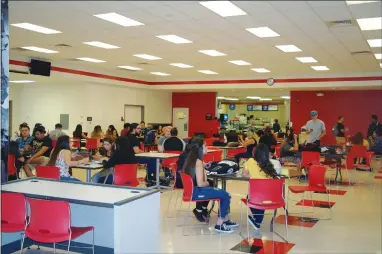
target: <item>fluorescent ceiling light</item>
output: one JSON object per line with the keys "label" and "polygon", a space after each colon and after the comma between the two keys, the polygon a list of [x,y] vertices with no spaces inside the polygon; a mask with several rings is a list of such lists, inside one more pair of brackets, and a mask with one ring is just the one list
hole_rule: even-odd
{"label": "fluorescent ceiling light", "polygon": [[231,60],[233,61],[228,61],[233,64],[242,66],[247,65],[251,65],[251,64],[245,61],[241,60]]}
{"label": "fluorescent ceiling light", "polygon": [[198,72],[205,74],[218,74],[216,72],[209,70],[198,70]]}
{"label": "fluorescent ceiling light", "polygon": [[90,62],[97,63],[101,63],[105,62],[104,60],[100,60],[92,58],[86,57],[81,57],[79,58],[75,58],[78,60]]}
{"label": "fluorescent ceiling light", "polygon": [[251,33],[258,37],[262,38],[269,37],[276,37],[280,36],[280,35],[271,29],[267,27],[260,27],[256,28],[247,28],[246,30]]}
{"label": "fluorescent ceiling light", "polygon": [[21,28],[28,30],[45,34],[57,34],[62,32],[55,30],[51,29],[36,25],[28,23],[18,23],[16,24],[10,24],[13,26]]}
{"label": "fluorescent ceiling light", "polygon": [[97,41],[92,41],[90,42],[83,42],[83,43],[88,45],[102,48],[107,49],[115,49],[120,48],[120,47],[105,43]]}
{"label": "fluorescent ceiling light", "polygon": [[236,98],[231,98],[225,97],[224,100],[234,101],[238,101],[240,99]]}
{"label": "fluorescent ceiling light", "polygon": [[181,63],[171,63],[170,65],[181,68],[193,68],[193,66]]}
{"label": "fluorescent ceiling light", "polygon": [[142,68],[135,67],[131,66],[116,66],[119,68],[130,70],[142,70]]}
{"label": "fluorescent ceiling light", "polygon": [[379,1],[346,1],[348,5],[352,5],[361,4],[370,3],[377,2]]}
{"label": "fluorescent ceiling light", "polygon": [[219,15],[223,17],[239,16],[248,14],[229,1],[206,1],[204,2],[200,2],[200,4]]}
{"label": "fluorescent ceiling light", "polygon": [[252,68],[254,69],[250,69],[252,70],[259,73],[265,73],[270,72],[270,71],[264,68]]}
{"label": "fluorescent ceiling light", "polygon": [[260,98],[261,101],[272,101],[272,99],[270,98]]}
{"label": "fluorescent ceiling light", "polygon": [[221,52],[214,50],[199,50],[199,52],[210,56],[225,56],[225,54]]}
{"label": "fluorescent ceiling light", "polygon": [[184,38],[180,37],[176,35],[160,35],[155,37],[174,43],[177,44],[183,44],[192,43],[192,41],[190,41]]}
{"label": "fluorescent ceiling light", "polygon": [[27,46],[23,47],[20,48],[24,49],[38,52],[51,54],[54,53],[58,53],[58,51],[51,50],[43,48],[32,46]]}
{"label": "fluorescent ceiling light", "polygon": [[290,96],[281,96],[282,99],[290,99]]}
{"label": "fluorescent ceiling light", "polygon": [[358,24],[361,30],[378,30],[382,29],[382,19],[381,17],[377,17],[375,18],[367,18],[357,19]]}
{"label": "fluorescent ceiling light", "polygon": [[15,80],[11,81],[8,82],[12,83],[33,83],[36,81],[28,80]]}
{"label": "fluorescent ceiling light", "polygon": [[375,54],[376,59],[380,60],[381,58],[382,60],[382,54],[378,53],[380,54]]}
{"label": "fluorescent ceiling light", "polygon": [[369,43],[370,47],[382,47],[382,39],[370,39],[366,41]]}
{"label": "fluorescent ceiling light", "polygon": [[261,97],[253,96],[248,96],[245,98],[252,99],[261,99]]}
{"label": "fluorescent ceiling light", "polygon": [[329,68],[325,66],[311,66],[311,68],[317,71],[325,71],[329,70]]}
{"label": "fluorescent ceiling light", "polygon": [[100,14],[94,15],[94,16],[107,21],[120,25],[125,27],[136,26],[144,25],[143,23],[133,20],[124,16],[120,15],[116,13],[108,13],[104,14]]}
{"label": "fluorescent ceiling light", "polygon": [[318,61],[312,57],[296,57],[297,60],[303,63],[315,63]]}
{"label": "fluorescent ceiling light", "polygon": [[154,75],[164,76],[168,76],[171,74],[160,72],[149,72]]}
{"label": "fluorescent ceiling light", "polygon": [[217,97],[217,99],[224,99],[226,97]]}
{"label": "fluorescent ceiling light", "polygon": [[380,67],[382,68],[382,63],[380,63]]}
{"label": "fluorescent ceiling light", "polygon": [[278,46],[274,46],[284,52],[299,52],[303,51],[294,45],[276,45]]}
{"label": "fluorescent ceiling light", "polygon": [[136,54],[133,56],[140,58],[148,60],[157,60],[162,59],[162,58],[146,54]]}

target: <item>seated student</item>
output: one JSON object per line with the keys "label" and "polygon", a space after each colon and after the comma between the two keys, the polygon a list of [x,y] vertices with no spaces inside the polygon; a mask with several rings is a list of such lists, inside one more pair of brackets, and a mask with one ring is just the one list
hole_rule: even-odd
{"label": "seated student", "polygon": [[160,124],[160,126],[158,126],[158,137],[161,136],[163,136],[163,128]]}
{"label": "seated student", "polygon": [[111,139],[116,140],[118,137],[119,136],[117,131],[115,127],[113,126],[115,125],[111,125],[107,128],[109,129],[106,131],[105,137],[107,137]]}
{"label": "seated student", "polygon": [[[238,227],[238,224],[228,219],[228,211],[229,209],[231,196],[225,191],[221,189],[216,189],[210,186],[210,184],[207,180],[207,178],[203,163],[203,157],[207,152],[207,148],[205,144],[204,139],[200,137],[194,137],[191,142],[190,151],[184,165],[184,173],[189,175],[192,177],[194,185],[193,196],[193,200],[218,199],[220,200],[219,216],[216,223],[215,228],[216,232],[226,233],[230,233],[234,232],[234,228]],[[206,213],[208,202],[205,205],[204,202],[199,202],[204,209],[204,213]]]}
{"label": "seated student", "polygon": [[258,130],[255,134],[254,138],[255,138],[257,144],[259,144],[259,142],[260,138],[264,136],[264,131],[262,130]]}
{"label": "seated student", "polygon": [[18,144],[15,142],[17,141],[9,141],[9,152],[10,156],[11,154],[15,155],[15,166],[17,170],[17,174],[18,176],[19,172],[25,161],[25,159],[23,155],[21,154],[19,149],[18,148]]}
{"label": "seated student", "polygon": [[32,152],[30,151],[25,151],[26,146],[30,144],[34,138],[35,137],[30,136],[30,129],[28,125],[22,125],[24,126],[20,126],[20,132],[21,136],[17,138],[15,142],[16,142],[18,151],[23,155],[28,155]]}
{"label": "seated student", "polygon": [[[249,159],[245,165],[242,175],[249,177],[252,179],[258,179],[271,178],[276,177],[277,173],[272,162],[270,161],[269,156],[269,150],[267,145],[263,144],[258,144],[255,153],[254,158]],[[264,210],[254,208],[250,208],[253,215],[249,215],[248,218],[249,223],[253,226],[255,230],[259,230],[264,217]]]}
{"label": "seated student", "polygon": [[305,144],[307,140],[307,136],[308,134],[306,132],[306,128],[304,125],[301,129],[301,132],[298,139],[300,145],[305,145]]}
{"label": "seated student", "polygon": [[159,138],[157,142],[158,150],[159,152],[163,152],[164,150],[163,146],[164,142],[167,138],[171,136],[171,131],[172,127],[170,126],[167,126],[163,127],[163,135]]}
{"label": "seated student", "polygon": [[58,138],[58,137],[66,135],[65,132],[62,131],[63,126],[61,125],[63,124],[57,123],[55,126],[55,130],[54,130],[49,133],[49,137],[53,140],[57,140]]}
{"label": "seated student", "polygon": [[29,158],[26,162],[23,168],[25,173],[27,177],[31,177],[34,175],[30,169],[37,165],[44,166],[48,163],[50,154],[52,149],[52,143],[51,139],[47,136],[45,136],[46,132],[45,127],[41,126],[37,126],[34,132],[35,137],[25,148],[26,151],[32,150],[32,157]]}
{"label": "seated student", "polygon": [[[103,141],[103,145],[99,150],[97,154],[93,156],[94,159],[100,161],[107,161],[112,155],[115,151],[115,144],[113,140],[109,138],[104,138]],[[111,173],[109,168],[106,168],[93,175],[92,180],[93,183],[99,183],[100,178],[108,175]]]}
{"label": "seated student", "polygon": [[166,138],[163,144],[163,150],[166,151],[184,151],[185,147],[185,144],[183,140],[177,137],[178,133],[178,131],[176,127],[175,127],[170,130],[170,137]]}
{"label": "seated student", "polygon": [[[75,131],[73,133],[73,138],[76,139],[80,140],[82,139],[86,139],[87,137],[83,131],[82,125],[78,124],[76,127]],[[80,145],[82,147],[84,147],[86,145],[86,141],[82,142],[81,140]]]}
{"label": "seated student", "polygon": [[65,135],[64,136],[60,136],[57,140],[56,146],[53,150],[49,162],[46,164],[49,166],[55,166],[59,168],[60,172],[60,180],[67,181],[81,181],[73,177],[69,173],[69,168],[88,162],[89,162],[89,158],[85,158],[76,161],[72,159],[72,154],[70,146],[70,140],[69,136]]}
{"label": "seated student", "polygon": [[[109,160],[104,160],[103,163],[104,168],[108,170],[108,169],[113,168],[117,165],[124,164],[137,164],[137,160],[132,146],[131,145],[129,138],[124,136],[122,136],[117,138],[115,142],[115,151],[113,152]],[[101,176],[99,178],[98,183],[102,183],[111,184],[113,183],[113,174],[107,174],[109,175]]]}
{"label": "seated student", "polygon": [[350,141],[352,145],[362,145],[366,147],[368,150],[369,148],[369,144],[368,140],[364,138],[363,134],[361,132],[357,132],[354,136],[350,138]]}
{"label": "seated student", "polygon": [[42,126],[42,124],[40,123],[36,123],[34,127],[32,132],[32,136],[34,137],[36,128],[40,126]]}
{"label": "seated student", "polygon": [[104,134],[100,125],[96,125],[94,128],[93,132],[91,134],[91,138],[98,139],[98,140],[103,139],[105,135]]}
{"label": "seated student", "polygon": [[301,169],[301,164],[300,166],[301,160],[301,156],[298,152],[298,144],[297,135],[292,133],[290,135],[285,138],[281,145],[280,156],[280,161],[283,163],[287,162],[291,162],[297,165],[297,170],[300,171]]}
{"label": "seated student", "polygon": [[246,147],[246,152],[244,153],[237,154],[235,157],[236,162],[239,163],[241,158],[250,158],[252,157],[253,149],[256,147],[257,143],[254,137],[254,133],[252,131],[248,131],[247,134],[247,136],[245,140],[243,140],[243,136],[241,135],[239,135],[239,140],[244,147]]}
{"label": "seated student", "polygon": [[129,132],[130,127],[130,123],[125,123],[124,126],[124,128],[121,132],[121,136],[127,136]]}
{"label": "seated student", "polygon": [[266,127],[264,131],[264,135],[259,139],[259,143],[261,143],[267,145],[270,152],[273,153],[274,153],[274,148],[277,144],[277,141],[272,133],[272,131],[270,127]]}
{"label": "seated student", "polygon": [[372,142],[372,146],[370,147],[370,151],[372,151],[377,155],[382,155],[382,133],[377,131],[375,131],[374,133],[373,131]]}
{"label": "seated student", "polygon": [[14,134],[15,132],[14,140],[15,140],[21,136],[21,131],[22,127],[27,126],[29,127],[28,123],[24,122],[20,124],[19,127],[19,132],[15,131]]}

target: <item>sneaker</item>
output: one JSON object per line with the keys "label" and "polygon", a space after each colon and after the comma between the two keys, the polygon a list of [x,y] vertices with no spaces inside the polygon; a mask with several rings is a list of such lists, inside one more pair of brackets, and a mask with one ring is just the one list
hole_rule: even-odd
{"label": "sneaker", "polygon": [[202,209],[202,215],[203,217],[205,222],[208,223],[210,218],[210,216],[208,210],[209,209]]}
{"label": "sneaker", "polygon": [[193,212],[196,218],[199,222],[205,222],[205,220],[203,216],[203,213],[201,212],[199,212],[195,209],[197,208],[193,209]]}
{"label": "sneaker", "polygon": [[229,221],[224,222],[225,225],[230,228],[234,229],[240,226],[238,225],[240,224],[230,221],[232,220],[227,220]]}
{"label": "sneaker", "polygon": [[221,233],[233,233],[234,231],[234,229],[230,228],[225,224],[224,223],[221,225],[215,225],[215,231]]}
{"label": "sneaker", "polygon": [[260,225],[257,223],[256,223],[254,218],[252,217],[254,216],[248,215],[248,222],[253,226],[255,230],[259,230],[260,229]]}

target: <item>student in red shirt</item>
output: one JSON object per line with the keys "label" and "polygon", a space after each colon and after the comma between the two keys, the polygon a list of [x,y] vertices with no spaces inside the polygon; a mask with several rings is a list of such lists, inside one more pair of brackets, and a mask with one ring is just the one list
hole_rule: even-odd
{"label": "student in red shirt", "polygon": [[121,132],[121,136],[127,136],[129,133],[130,124],[129,123],[125,123],[124,126],[124,128]]}

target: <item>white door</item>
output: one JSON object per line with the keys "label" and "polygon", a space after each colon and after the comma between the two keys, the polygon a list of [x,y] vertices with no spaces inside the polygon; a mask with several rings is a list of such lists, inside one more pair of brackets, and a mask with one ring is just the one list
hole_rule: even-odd
{"label": "white door", "polygon": [[137,123],[139,124],[142,120],[143,122],[143,106],[127,105],[125,105],[124,114],[124,119],[126,123]]}
{"label": "white door", "polygon": [[178,137],[181,138],[188,138],[189,136],[189,123],[188,125],[189,117],[189,109],[187,108],[173,108],[173,118],[172,122],[174,127],[176,127],[178,130]]}

